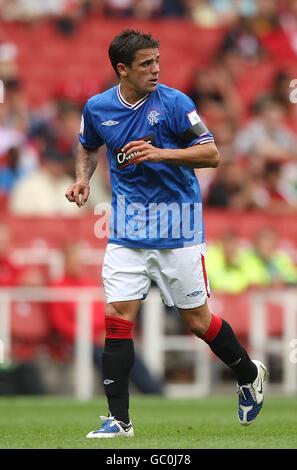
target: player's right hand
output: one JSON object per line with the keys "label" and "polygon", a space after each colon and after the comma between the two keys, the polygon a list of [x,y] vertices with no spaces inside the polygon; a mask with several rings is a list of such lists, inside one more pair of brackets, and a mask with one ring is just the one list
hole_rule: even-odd
{"label": "player's right hand", "polygon": [[71,202],[75,202],[79,208],[83,206],[87,201],[90,193],[90,189],[89,184],[87,181],[78,181],[70,186],[65,194],[66,198]]}

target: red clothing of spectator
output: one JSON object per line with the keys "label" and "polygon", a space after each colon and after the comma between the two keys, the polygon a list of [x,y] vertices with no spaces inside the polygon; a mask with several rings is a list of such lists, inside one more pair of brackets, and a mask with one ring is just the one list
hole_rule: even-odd
{"label": "red clothing of spectator", "polygon": [[[76,333],[76,320],[77,302],[73,301],[74,302],[52,302],[49,306],[49,319],[54,330],[55,330],[67,340],[72,343],[75,341]],[[105,334],[105,321],[104,317],[105,305],[103,302],[95,302],[93,305],[92,319],[93,337],[95,343],[101,342]],[[94,287],[94,285],[88,280],[81,278],[77,278],[66,276],[61,280],[52,284],[52,287]]]}
{"label": "red clothing of spectator", "polygon": [[267,192],[267,196],[269,197],[269,201],[273,203],[274,202],[281,202],[287,204],[289,204],[288,200],[285,197],[280,191],[274,188],[272,188],[266,187],[265,189]]}

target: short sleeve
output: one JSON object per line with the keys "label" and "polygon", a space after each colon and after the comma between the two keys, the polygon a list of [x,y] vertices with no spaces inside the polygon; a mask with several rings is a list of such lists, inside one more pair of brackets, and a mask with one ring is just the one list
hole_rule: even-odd
{"label": "short sleeve", "polygon": [[188,96],[180,92],[176,96],[172,126],[174,131],[183,147],[187,147],[198,144],[202,144],[215,141],[211,133],[207,128],[201,119],[194,103]]}
{"label": "short sleeve", "polygon": [[79,140],[83,147],[90,150],[97,150],[100,146],[104,145],[104,142],[96,130],[94,126],[91,114],[89,107],[89,103],[88,101],[84,108],[82,113],[80,130],[79,135]]}

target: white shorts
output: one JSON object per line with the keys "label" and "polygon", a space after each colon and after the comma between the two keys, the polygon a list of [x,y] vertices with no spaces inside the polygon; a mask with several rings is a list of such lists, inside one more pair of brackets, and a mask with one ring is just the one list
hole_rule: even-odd
{"label": "white shorts", "polygon": [[158,285],[163,303],[182,309],[194,308],[203,305],[209,295],[209,287],[205,267],[204,259],[206,248],[204,244],[172,249],[132,249],[120,245],[109,243],[106,250],[102,272],[102,276],[107,303],[132,300],[144,300],[149,292],[152,279]]}

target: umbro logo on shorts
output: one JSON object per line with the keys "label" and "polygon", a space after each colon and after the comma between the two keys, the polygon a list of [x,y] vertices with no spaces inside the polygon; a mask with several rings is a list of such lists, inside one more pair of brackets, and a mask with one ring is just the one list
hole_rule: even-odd
{"label": "umbro logo on shorts", "polygon": [[117,121],[109,120],[100,124],[103,124],[101,125],[108,126],[113,126],[119,124],[119,122]]}
{"label": "umbro logo on shorts", "polygon": [[189,297],[193,297],[198,296],[198,295],[203,293],[203,291],[201,290],[197,290],[189,294],[186,295]]}

